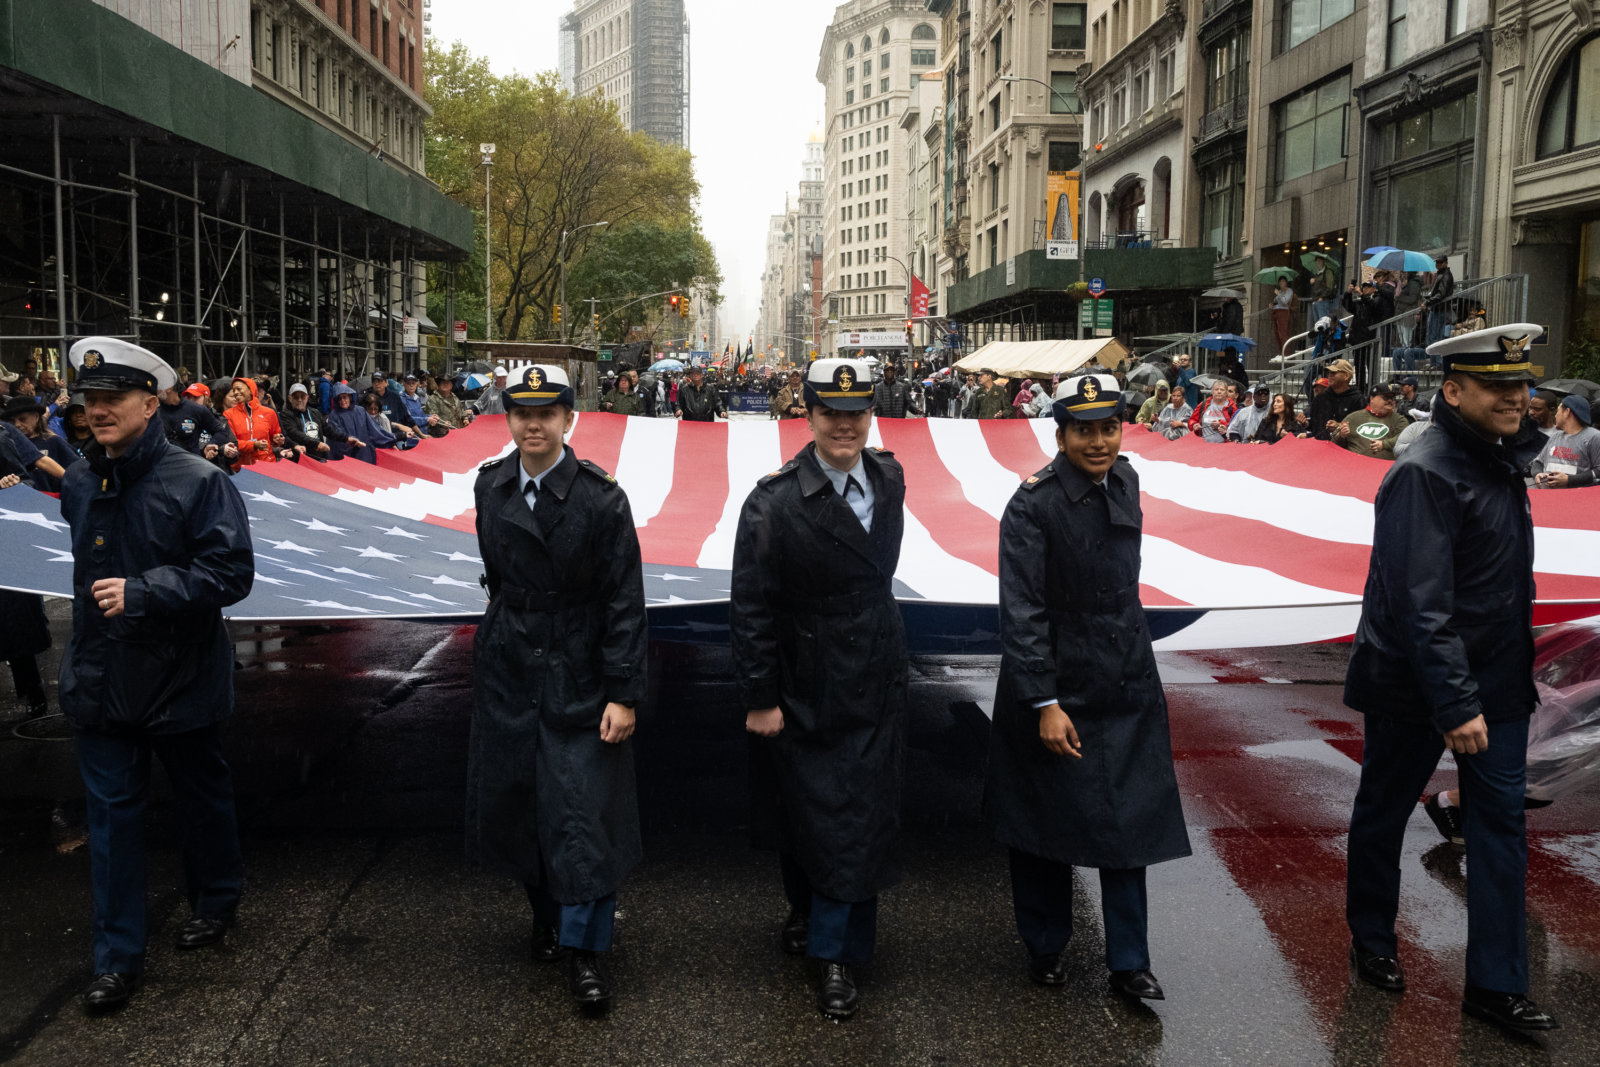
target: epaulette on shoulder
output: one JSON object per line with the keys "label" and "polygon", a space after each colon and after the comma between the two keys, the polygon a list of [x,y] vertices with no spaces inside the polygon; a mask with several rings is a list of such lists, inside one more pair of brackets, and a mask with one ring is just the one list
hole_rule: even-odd
{"label": "epaulette on shoulder", "polygon": [[579,459],[578,463],[584,471],[606,483],[608,487],[617,485],[615,477],[593,462],[586,459]]}
{"label": "epaulette on shoulder", "polygon": [[480,473],[486,473],[496,468],[502,464],[508,459],[518,454],[514,451],[505,455],[490,459],[480,464],[478,468]]}
{"label": "epaulette on shoulder", "polygon": [[798,468],[798,463],[794,460],[790,460],[777,470],[773,471],[759,479],[757,485],[764,486],[777,479],[791,473]]}
{"label": "epaulette on shoulder", "polygon": [[893,451],[880,447],[870,447],[870,451],[882,456],[891,458],[895,455]]}
{"label": "epaulette on shoulder", "polygon": [[1020,488],[1032,492],[1047,480],[1055,477],[1055,471],[1053,465],[1041,470],[1023,480]]}

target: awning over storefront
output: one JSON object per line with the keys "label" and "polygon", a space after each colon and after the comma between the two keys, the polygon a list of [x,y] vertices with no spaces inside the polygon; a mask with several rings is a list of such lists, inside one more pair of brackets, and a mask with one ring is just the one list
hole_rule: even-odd
{"label": "awning over storefront", "polygon": [[1126,347],[1114,338],[1023,342],[994,342],[984,346],[954,365],[958,370],[975,373],[985,368],[1004,376],[1048,377],[1059,374],[1064,376],[1079,370],[1092,362],[1111,370],[1130,356]]}

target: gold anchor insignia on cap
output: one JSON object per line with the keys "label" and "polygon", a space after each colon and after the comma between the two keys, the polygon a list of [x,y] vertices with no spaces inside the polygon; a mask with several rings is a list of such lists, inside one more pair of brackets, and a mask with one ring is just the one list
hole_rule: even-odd
{"label": "gold anchor insignia on cap", "polygon": [[1082,388],[1082,392],[1085,399],[1092,402],[1097,399],[1099,390],[1097,384],[1093,378],[1086,378]]}
{"label": "gold anchor insignia on cap", "polygon": [[846,368],[841,368],[838,379],[838,383],[841,389],[847,392],[853,389],[854,383],[854,379],[850,370],[847,366]]}
{"label": "gold anchor insignia on cap", "polygon": [[541,372],[535,367],[528,370],[526,378],[526,383],[529,388],[534,389],[538,389],[544,384]]}
{"label": "gold anchor insignia on cap", "polygon": [[1524,351],[1530,340],[1530,335],[1525,335],[1519,338],[1513,338],[1502,336],[1497,339],[1502,351],[1506,356],[1520,359],[1525,355]]}
{"label": "gold anchor insignia on cap", "polygon": [[89,350],[85,352],[83,359],[83,368],[91,370],[98,368],[102,360],[101,354],[96,350]]}

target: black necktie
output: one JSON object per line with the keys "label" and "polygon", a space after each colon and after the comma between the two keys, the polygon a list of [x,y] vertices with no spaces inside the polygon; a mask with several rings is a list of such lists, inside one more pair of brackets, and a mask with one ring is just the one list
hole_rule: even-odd
{"label": "black necktie", "polygon": [[530,479],[525,485],[523,490],[527,504],[531,508],[535,506],[540,492],[540,488],[538,482]]}
{"label": "black necktie", "polygon": [[864,498],[864,490],[854,477],[853,475],[847,475],[845,490],[843,496],[848,499],[849,490],[853,489]]}

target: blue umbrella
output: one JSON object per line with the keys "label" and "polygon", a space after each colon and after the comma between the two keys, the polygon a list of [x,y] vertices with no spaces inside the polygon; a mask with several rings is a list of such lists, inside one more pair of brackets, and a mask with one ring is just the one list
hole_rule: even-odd
{"label": "blue umbrella", "polygon": [[652,364],[648,369],[653,372],[672,371],[684,370],[685,365],[683,362],[676,359],[664,358]]}
{"label": "blue umbrella", "polygon": [[1380,255],[1384,253],[1397,250],[1396,246],[1378,245],[1363,250],[1363,255]]}
{"label": "blue umbrella", "polygon": [[478,389],[482,388],[490,384],[491,380],[489,376],[478,373],[471,373],[464,376],[461,382],[461,387],[464,391]]}
{"label": "blue umbrella", "polygon": [[1197,343],[1199,347],[1219,351],[1229,348],[1239,349],[1244,348],[1256,348],[1256,342],[1248,338],[1229,333],[1219,333],[1217,334],[1208,334],[1199,339]]}
{"label": "blue umbrella", "polygon": [[1375,269],[1396,270],[1411,272],[1429,272],[1435,269],[1434,257],[1426,253],[1396,249],[1391,250],[1375,255],[1367,261],[1366,265]]}

